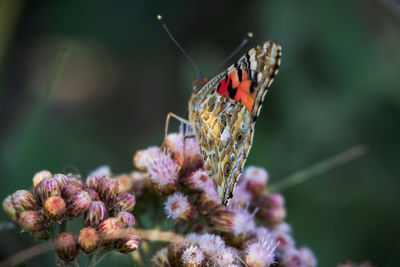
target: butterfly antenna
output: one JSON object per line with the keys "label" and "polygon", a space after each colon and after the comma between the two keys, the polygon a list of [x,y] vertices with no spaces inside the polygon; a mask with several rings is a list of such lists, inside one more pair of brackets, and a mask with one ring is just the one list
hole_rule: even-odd
{"label": "butterfly antenna", "polygon": [[238,47],[227,57],[225,59],[222,63],[218,65],[218,66],[213,72],[213,73],[215,72],[223,66],[237,54],[248,42],[253,36],[253,34],[252,32],[248,32],[246,36],[242,41]]}
{"label": "butterfly antenna", "polygon": [[191,63],[198,73],[199,77],[203,77],[203,76],[199,68],[192,59],[180,45],[173,36],[166,25],[162,16],[161,15],[157,15],[157,19],[161,24],[164,29],[168,35],[169,37],[177,47]]}

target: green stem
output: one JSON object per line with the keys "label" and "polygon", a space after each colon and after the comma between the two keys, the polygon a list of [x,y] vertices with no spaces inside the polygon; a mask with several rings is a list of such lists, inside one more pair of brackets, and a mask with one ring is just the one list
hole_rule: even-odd
{"label": "green stem", "polygon": [[328,171],[334,168],[344,164],[367,153],[367,148],[363,145],[359,145],[351,148],[337,155],[324,160],[316,164],[296,172],[292,174],[281,179],[268,187],[268,191],[277,191],[281,192],[299,184]]}
{"label": "green stem", "polygon": [[93,266],[97,265],[111,250],[112,252],[112,248],[110,247],[104,247],[106,248],[102,248],[97,252],[96,253],[94,257],[94,264]]}

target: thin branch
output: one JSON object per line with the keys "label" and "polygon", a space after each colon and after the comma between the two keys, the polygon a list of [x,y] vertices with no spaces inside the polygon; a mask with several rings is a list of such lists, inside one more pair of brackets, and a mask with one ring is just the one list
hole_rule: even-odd
{"label": "thin branch", "polygon": [[367,152],[366,146],[362,145],[358,145],[351,148],[337,155],[324,160],[311,166],[296,172],[292,174],[281,179],[270,186],[268,188],[269,191],[277,191],[281,192],[306,181],[321,174],[331,170],[339,166],[349,162],[363,155]]}

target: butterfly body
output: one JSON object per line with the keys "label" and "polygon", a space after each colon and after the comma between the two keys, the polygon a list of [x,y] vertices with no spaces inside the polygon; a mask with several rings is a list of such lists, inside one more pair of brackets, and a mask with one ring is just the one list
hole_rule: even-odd
{"label": "butterfly body", "polygon": [[219,74],[210,81],[203,77],[194,82],[194,90],[189,102],[189,122],[193,129],[199,143],[204,162],[204,167],[216,186],[218,194],[224,205],[228,204],[233,195],[234,190],[252,144],[255,122],[259,114],[266,92],[278,71],[281,53],[281,47],[275,42],[270,41],[251,49],[225,71]]}

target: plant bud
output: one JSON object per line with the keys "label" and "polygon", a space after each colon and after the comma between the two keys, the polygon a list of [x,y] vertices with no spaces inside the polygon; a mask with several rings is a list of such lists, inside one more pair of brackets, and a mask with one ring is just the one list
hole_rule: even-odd
{"label": "plant bud", "polygon": [[80,177],[80,176],[73,175],[69,174],[68,176],[69,178],[69,182],[72,183],[76,183],[80,185],[82,188],[84,185],[84,183]]}
{"label": "plant bud", "polygon": [[212,183],[212,182],[204,169],[199,169],[185,176],[184,176],[182,180],[186,188],[190,190],[190,192],[194,192],[199,193],[203,191],[210,185],[207,184]]}
{"label": "plant bud", "polygon": [[82,229],[81,229],[78,236],[78,243],[80,247],[85,253],[89,254],[95,251],[98,247],[100,243],[100,237],[98,233],[95,228],[90,227],[86,227]]}
{"label": "plant bud", "polygon": [[14,204],[12,200],[12,196],[10,195],[5,199],[4,200],[2,204],[5,212],[8,215],[12,221],[17,222],[17,212],[14,207]]}
{"label": "plant bud", "polygon": [[123,193],[117,197],[115,205],[115,210],[118,211],[124,211],[131,212],[134,208],[136,202],[135,200],[135,196],[129,193]]}
{"label": "plant bud", "polygon": [[43,171],[38,172],[34,175],[33,180],[33,184],[35,188],[43,179],[50,178],[52,177],[52,173],[47,170],[43,170]]}
{"label": "plant bud", "polygon": [[131,191],[131,190],[133,183],[132,179],[129,175],[125,174],[122,174],[115,178],[118,180],[119,187],[118,188],[118,194],[120,194]]}
{"label": "plant bud", "polygon": [[142,242],[142,241],[141,237],[136,234],[132,233],[128,233],[128,234],[116,242],[115,246],[118,251],[125,254],[134,251],[139,248]]}
{"label": "plant bud", "polygon": [[85,225],[89,226],[96,227],[106,218],[107,214],[106,206],[105,205],[102,201],[92,201],[92,202],[89,208],[86,213],[85,218]]}
{"label": "plant bud", "polygon": [[34,196],[30,191],[26,190],[18,190],[12,195],[12,199],[14,206],[15,210],[18,212],[22,212],[28,210],[36,210],[36,200]]}
{"label": "plant bud", "polygon": [[56,173],[53,177],[59,184],[61,192],[62,192],[65,186],[65,185],[69,183],[69,179],[66,175],[59,173],[57,175]]}
{"label": "plant bud", "polygon": [[232,232],[234,227],[235,212],[227,210],[219,210],[221,211],[213,212],[211,215],[209,220],[209,224],[215,229],[219,231],[226,232]]}
{"label": "plant bud", "polygon": [[135,224],[135,218],[131,213],[124,211],[122,211],[118,213],[116,217],[121,221],[124,226],[125,227],[130,228],[134,226]]}
{"label": "plant bud", "polygon": [[214,188],[210,188],[209,190],[206,190],[200,193],[197,198],[195,204],[200,214],[204,215],[209,214],[218,210],[225,210],[226,208],[219,203],[221,203],[219,198]]}
{"label": "plant bud", "polygon": [[43,217],[39,212],[35,211],[25,211],[20,214],[19,218],[18,223],[21,228],[26,231],[36,231],[44,229],[46,225]]}
{"label": "plant bud", "polygon": [[106,177],[102,177],[102,178],[99,185],[98,192],[101,198],[105,203],[108,208],[112,207],[117,197],[118,193],[118,180],[112,178]]}
{"label": "plant bud", "polygon": [[45,229],[37,231],[35,231],[31,232],[31,233],[36,240],[48,240],[50,236],[49,235],[48,231]]}
{"label": "plant bud", "polygon": [[102,178],[98,176],[91,176],[87,177],[87,178],[85,182],[87,188],[92,188],[96,190],[100,189],[99,188],[99,185]]}
{"label": "plant bud", "polygon": [[78,184],[73,182],[68,182],[64,187],[62,191],[62,195],[64,199],[68,202],[70,198],[74,196],[77,193],[81,191],[82,191],[82,186]]}
{"label": "plant bud", "polygon": [[68,215],[70,218],[74,218],[79,216],[85,212],[90,206],[92,201],[89,194],[85,191],[80,191],[70,198],[68,204]]}
{"label": "plant bud", "polygon": [[201,267],[205,258],[203,251],[198,247],[196,246],[189,246],[189,247],[185,249],[183,253],[181,258],[182,266],[185,267]]}
{"label": "plant bud", "polygon": [[102,244],[103,246],[107,246],[112,244],[118,239],[122,237],[120,229],[121,231],[123,228],[123,224],[118,218],[112,217],[106,219],[101,223],[100,224],[97,229],[100,236],[102,240]]}
{"label": "plant bud", "polygon": [[43,210],[44,215],[50,220],[53,221],[59,221],[63,219],[66,212],[66,204],[64,200],[64,199],[59,196],[54,196],[47,198],[44,205]]}
{"label": "plant bud", "polygon": [[268,182],[269,178],[268,172],[263,168],[248,166],[244,171],[242,180],[245,184],[248,191],[252,193],[254,197],[261,195],[264,191]]}
{"label": "plant bud", "polygon": [[259,206],[258,204],[259,208],[257,215],[267,223],[267,225],[272,226],[276,225],[283,222],[286,216],[286,211],[284,207],[284,200],[283,196],[277,193],[272,193],[274,194],[263,195],[259,198],[258,203],[260,203]]}
{"label": "plant bud", "polygon": [[91,188],[87,188],[83,191],[89,192],[88,193],[90,196],[93,202],[94,201],[100,201],[100,198],[98,194],[95,189]]}
{"label": "plant bud", "polygon": [[75,238],[73,234],[68,232],[63,232],[56,237],[55,242],[55,249],[57,253],[58,256],[63,260],[67,262],[73,261],[76,257],[78,254],[78,249],[77,244]]}
{"label": "plant bud", "polygon": [[35,194],[37,198],[43,204],[46,199],[51,196],[60,196],[60,188],[58,183],[56,179],[50,178],[46,178],[41,181],[35,188]]}

